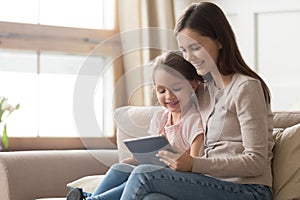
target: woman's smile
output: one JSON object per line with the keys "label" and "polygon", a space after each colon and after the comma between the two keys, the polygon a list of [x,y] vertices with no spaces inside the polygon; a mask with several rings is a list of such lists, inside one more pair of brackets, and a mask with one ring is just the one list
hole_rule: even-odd
{"label": "woman's smile", "polygon": [[199,59],[200,62],[194,64],[193,62],[192,65],[197,69],[195,70],[199,70],[203,69],[203,65],[205,62],[206,61],[202,59],[202,60]]}

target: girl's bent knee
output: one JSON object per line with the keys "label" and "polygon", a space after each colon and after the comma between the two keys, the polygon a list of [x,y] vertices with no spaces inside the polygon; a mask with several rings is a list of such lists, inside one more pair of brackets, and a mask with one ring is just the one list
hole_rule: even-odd
{"label": "girl's bent knee", "polygon": [[123,163],[115,163],[117,164],[113,164],[111,167],[112,170],[122,171],[125,172],[130,172],[128,173],[132,172],[132,171],[135,167],[135,166]]}
{"label": "girl's bent knee", "polygon": [[147,164],[144,164],[136,166],[132,173],[149,173],[154,172],[160,170],[161,170],[166,167],[162,167],[154,165]]}

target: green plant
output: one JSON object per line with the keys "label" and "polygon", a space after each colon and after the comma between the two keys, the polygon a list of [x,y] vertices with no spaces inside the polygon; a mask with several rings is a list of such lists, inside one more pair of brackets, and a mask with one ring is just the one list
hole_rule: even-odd
{"label": "green plant", "polygon": [[0,125],[3,125],[3,130],[1,140],[0,142],[2,142],[4,149],[8,149],[8,141],[7,128],[6,121],[9,115],[15,110],[19,109],[20,105],[21,104],[18,104],[14,106],[8,103],[8,99],[4,97],[0,96]]}

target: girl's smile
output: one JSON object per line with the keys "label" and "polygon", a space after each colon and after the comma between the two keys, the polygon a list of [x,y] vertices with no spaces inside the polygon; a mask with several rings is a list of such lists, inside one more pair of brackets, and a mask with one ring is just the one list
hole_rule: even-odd
{"label": "girl's smile", "polygon": [[158,100],[160,104],[169,110],[170,112],[179,114],[186,111],[186,110],[191,104],[190,97],[193,91],[192,87],[189,81],[188,81],[183,77],[180,78],[168,72],[163,69],[157,69],[156,74],[155,72],[154,78],[156,94]]}

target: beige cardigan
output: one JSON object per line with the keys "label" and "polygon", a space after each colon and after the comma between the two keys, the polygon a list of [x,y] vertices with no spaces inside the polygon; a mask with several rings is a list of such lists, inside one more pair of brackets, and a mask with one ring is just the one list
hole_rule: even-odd
{"label": "beige cardigan", "polygon": [[266,104],[262,88],[259,81],[250,77],[239,74],[234,74],[231,82],[222,90],[218,90],[214,85],[213,80],[200,87],[197,92],[204,128],[206,132],[205,145],[205,155],[202,157],[193,158],[193,172],[206,174],[223,180],[247,184],[260,184],[272,186],[272,175],[271,170],[272,150],[274,143],[272,136],[273,125],[272,124],[273,116],[269,104]]}

